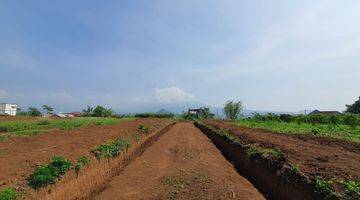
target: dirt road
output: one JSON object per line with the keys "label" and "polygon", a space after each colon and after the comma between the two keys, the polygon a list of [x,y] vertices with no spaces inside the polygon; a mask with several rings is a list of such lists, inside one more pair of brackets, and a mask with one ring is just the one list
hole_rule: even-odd
{"label": "dirt road", "polygon": [[182,199],[265,199],[251,183],[237,173],[233,167],[221,154],[206,136],[191,123],[182,122],[177,124],[160,138],[155,144],[147,149],[142,156],[135,159],[120,175],[116,177],[109,183],[104,191],[93,199]]}

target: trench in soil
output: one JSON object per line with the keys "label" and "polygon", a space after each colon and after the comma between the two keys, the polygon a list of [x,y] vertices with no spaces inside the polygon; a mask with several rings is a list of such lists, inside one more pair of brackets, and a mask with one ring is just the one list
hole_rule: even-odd
{"label": "trench in soil", "polygon": [[246,147],[234,144],[229,140],[219,135],[212,129],[204,125],[195,122],[195,126],[201,130],[214,144],[221,152],[226,159],[234,165],[240,175],[244,177],[252,183],[267,199],[274,200],[279,199],[298,200],[322,199],[319,195],[315,193],[310,183],[303,181],[293,181],[293,182],[286,180],[292,177],[284,177],[275,170],[270,168],[268,164],[258,160],[249,159],[246,155]]}

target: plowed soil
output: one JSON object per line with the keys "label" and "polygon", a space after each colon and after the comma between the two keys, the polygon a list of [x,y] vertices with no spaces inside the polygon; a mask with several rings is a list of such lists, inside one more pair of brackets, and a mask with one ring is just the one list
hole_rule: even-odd
{"label": "plowed soil", "polygon": [[299,166],[300,170],[311,178],[318,176],[321,176],[327,179],[336,178],[336,179],[355,180],[360,180],[360,144],[328,138],[320,137],[315,137],[308,135],[290,135],[270,132],[265,130],[248,128],[226,122],[213,120],[207,120],[205,124],[217,129],[223,128],[239,137],[243,143],[250,144],[256,144],[263,147],[270,148],[278,148],[283,152],[291,164],[295,164]]}
{"label": "plowed soil", "polygon": [[40,164],[49,163],[52,156],[63,156],[73,161],[77,160],[80,156],[91,156],[90,152],[92,148],[101,144],[110,139],[114,139],[123,136],[129,136],[135,132],[139,132],[138,128],[140,124],[148,127],[150,132],[160,129],[170,123],[172,121],[165,119],[135,119],[137,120],[124,121],[114,125],[102,126],[90,126],[69,131],[51,130],[46,134],[28,137],[14,137],[4,141],[0,141],[0,189],[10,187],[26,186],[26,179]]}
{"label": "plowed soil", "polygon": [[121,174],[113,179],[107,186],[104,191],[93,199],[97,199],[154,199],[247,199],[255,200],[264,198],[251,183],[237,173],[231,164],[223,157],[219,151],[205,135],[191,123],[187,122],[181,122],[174,126],[140,156],[127,166]]}

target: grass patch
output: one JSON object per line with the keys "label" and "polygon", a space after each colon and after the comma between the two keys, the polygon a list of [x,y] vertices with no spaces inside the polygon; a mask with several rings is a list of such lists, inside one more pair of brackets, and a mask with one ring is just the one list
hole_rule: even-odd
{"label": "grass patch", "polygon": [[283,154],[281,150],[277,149],[262,148],[260,147],[249,146],[246,150],[246,155],[248,158],[252,158],[256,156],[257,155],[262,156],[260,157],[266,158],[270,156],[273,157],[278,160],[279,159],[283,157]]}
{"label": "grass patch", "polygon": [[336,198],[336,194],[333,188],[332,184],[333,182],[331,180],[329,181],[324,180],[323,178],[318,176],[315,180],[315,190],[316,192],[321,194],[324,195],[325,199],[334,199]]}
{"label": "grass patch", "polygon": [[340,181],[340,183],[344,186],[346,191],[345,192],[344,196],[347,195],[345,196],[350,196],[355,199],[360,199],[360,181],[355,181],[349,180],[351,181]]}
{"label": "grass patch", "polygon": [[62,157],[53,157],[51,163],[46,165],[41,166],[36,169],[33,174],[32,173],[28,179],[28,185],[33,188],[36,189],[43,187],[44,187],[50,184],[54,184],[60,177],[61,176],[65,174],[65,172],[71,169],[72,163],[68,160]]}
{"label": "grass patch", "polygon": [[242,120],[236,122],[236,124],[247,127],[254,128],[260,128],[275,132],[287,134],[308,134],[320,136],[325,136],[355,142],[360,142],[360,127],[355,128],[350,126],[341,124],[336,126],[331,125],[327,124],[321,124],[299,123],[293,122],[269,121]]}
{"label": "grass patch", "polygon": [[127,139],[121,138],[119,138],[115,140],[110,140],[106,142],[106,143],[94,148],[92,151],[91,151],[97,159],[106,158],[110,159],[111,158],[117,157],[121,152],[126,151],[130,147],[130,143]]}
{"label": "grass patch", "polygon": [[230,140],[233,144],[239,144],[240,142],[239,138],[225,130],[226,129],[220,128],[220,130],[218,131],[216,131],[219,135],[225,137]]}
{"label": "grass patch", "polygon": [[132,119],[130,118],[106,118],[84,117],[78,117],[80,118],[64,119],[42,119],[34,121],[0,121],[0,132],[7,132],[19,136],[28,136],[37,135],[42,133],[49,129],[54,129],[54,128],[62,130],[70,130],[81,127],[92,125],[96,125],[98,126],[114,124],[118,123],[119,121]]}
{"label": "grass patch", "polygon": [[16,192],[14,188],[9,188],[5,189],[1,191],[0,192],[0,200],[14,200],[19,196],[17,192]]}

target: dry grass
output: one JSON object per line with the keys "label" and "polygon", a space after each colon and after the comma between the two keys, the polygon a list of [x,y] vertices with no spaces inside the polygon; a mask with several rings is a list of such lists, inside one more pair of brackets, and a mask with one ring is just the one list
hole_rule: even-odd
{"label": "dry grass", "polygon": [[150,134],[146,137],[140,140],[135,144],[126,152],[111,160],[104,159],[100,161],[95,161],[85,168],[77,175],[73,172],[66,174],[58,183],[36,191],[32,191],[30,195],[25,199],[61,200],[65,199],[69,200],[74,199],[86,199],[99,193],[105,189],[107,184],[114,176],[118,175],[133,158],[139,155],[159,137],[164,133],[168,131],[173,124],[173,123],[160,130]]}

